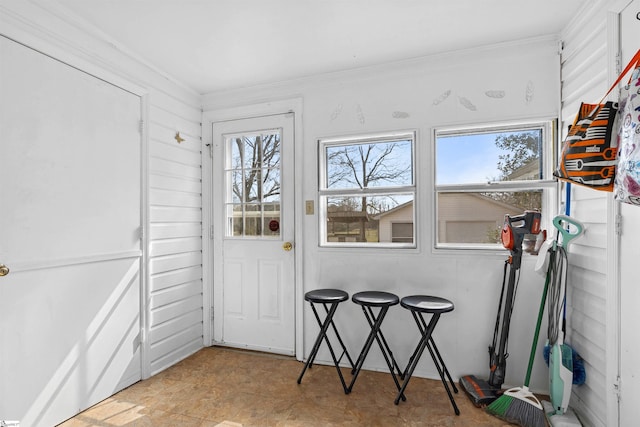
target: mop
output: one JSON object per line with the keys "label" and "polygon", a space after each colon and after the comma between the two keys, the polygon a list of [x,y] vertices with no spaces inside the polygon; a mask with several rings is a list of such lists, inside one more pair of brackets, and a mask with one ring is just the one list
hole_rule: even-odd
{"label": "mop", "polygon": [[581,425],[573,413],[568,410],[572,384],[574,383],[574,355],[571,347],[564,343],[564,313],[566,309],[566,286],[568,261],[566,252],[570,241],[582,234],[583,230],[582,224],[567,216],[561,215],[554,218],[553,223],[562,237],[561,242],[553,242],[554,260],[549,266],[549,270],[553,273],[549,293],[549,313],[548,332],[550,395],[550,405],[545,404],[545,412],[551,426],[560,426]]}

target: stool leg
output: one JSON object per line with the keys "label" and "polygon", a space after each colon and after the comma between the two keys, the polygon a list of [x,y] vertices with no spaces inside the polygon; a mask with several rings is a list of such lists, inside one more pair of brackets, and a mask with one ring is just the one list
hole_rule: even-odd
{"label": "stool leg", "polygon": [[[328,309],[326,303],[322,303],[327,313],[323,323],[313,303],[311,303],[311,306],[317,321],[320,326],[320,330],[308,359],[297,381],[299,385],[307,369],[312,366],[323,339],[324,339],[329,349],[333,361],[337,371],[344,390],[346,395],[348,393],[346,384],[334,351],[327,335],[327,330],[331,324],[337,335],[337,330],[333,321],[333,317],[339,303],[332,303]],[[345,353],[347,349],[338,334],[340,343],[342,346]]]}
{"label": "stool leg", "polygon": [[432,347],[439,360],[444,372],[446,375],[455,393],[458,393],[458,390],[444,362],[443,358],[442,358],[433,338],[432,336],[430,339],[430,344]]}
{"label": "stool leg", "polygon": [[[377,332],[372,325],[371,330],[360,353],[356,361],[355,367],[352,369],[352,373],[353,377],[351,382],[348,388],[349,393],[351,392],[360,371],[364,363],[364,361],[376,336]],[[367,312],[366,311],[363,305],[362,308],[369,323],[371,325],[371,321]],[[380,320],[383,316],[379,314],[378,319]],[[384,306],[381,310],[381,314],[385,308]]]}
{"label": "stool leg", "polygon": [[[380,328],[383,320],[388,310],[388,306],[382,306],[376,319],[376,317],[371,307],[362,306],[363,311],[371,329],[371,331],[356,363],[356,367],[352,371],[353,377],[349,388],[349,392],[351,391],[359,373],[364,363],[366,357],[374,340],[377,341],[395,384],[397,389],[400,390],[400,385],[396,377],[395,368],[400,375],[403,375],[395,360],[389,346],[381,332]],[[401,399],[406,400],[406,398],[403,394]]]}
{"label": "stool leg", "polygon": [[[375,318],[373,311],[371,307],[367,307],[370,317],[366,316],[372,328],[375,328],[376,332],[375,338],[386,362],[397,389],[400,390],[401,386],[396,377],[396,372],[401,379],[404,378],[404,374],[399,367],[387,342],[381,330],[382,319],[378,322],[373,322]],[[387,307],[385,307],[385,313],[380,313],[378,317],[386,315]],[[406,397],[402,395],[403,401],[406,401]]]}
{"label": "stool leg", "polygon": [[[412,314],[421,333],[422,338],[418,346],[411,357],[405,373],[405,379],[402,390],[403,392],[425,348],[427,348],[435,365],[453,408],[456,415],[461,414],[456,404],[448,384],[445,378],[447,376],[456,394],[458,391],[452,379],[441,355],[436,346],[432,336],[433,331],[440,317],[439,313],[433,314],[429,323],[427,324],[423,317],[422,313],[418,314],[412,310]],[[399,403],[400,395],[395,399],[395,404]]]}
{"label": "stool leg", "polygon": [[314,303],[311,302],[310,305],[319,326],[320,326],[320,330],[308,359],[301,375],[298,382],[299,384],[304,373],[308,367],[312,367],[316,355],[318,351],[324,336],[325,335],[329,325],[330,315],[331,317],[337,308],[337,304],[333,304],[330,310],[327,314],[324,323],[321,319],[315,307]]}
{"label": "stool leg", "polygon": [[[427,347],[435,364],[441,378],[444,387],[447,393],[453,408],[457,416],[460,412],[456,404],[448,384],[445,378],[443,370],[440,366],[437,360],[433,350],[432,351],[431,345],[427,345]],[[457,390],[454,384],[454,388],[457,394]],[[446,366],[444,368],[446,371]]]}
{"label": "stool leg", "polygon": [[[433,351],[431,352],[431,348],[434,350],[439,362],[439,364],[442,368],[444,373],[448,379],[455,393],[458,393],[458,390],[452,378],[436,345],[431,332],[429,335],[430,352],[433,359]],[[414,312],[412,312],[417,324],[422,334],[427,329],[427,325],[422,314],[418,315]],[[438,363],[435,358],[433,360],[438,368]]]}
{"label": "stool leg", "polygon": [[[331,325],[338,340],[343,350],[343,355],[346,355],[351,367],[353,369],[355,365],[348,351],[347,350],[346,346],[342,340],[333,320],[331,320]],[[339,360],[339,362],[342,358],[342,355]],[[327,310],[326,305],[325,306],[325,310]]]}
{"label": "stool leg", "polygon": [[[377,329],[376,339],[381,350],[386,359],[388,354],[391,361],[387,360],[387,363],[392,374],[396,374],[402,379],[404,378],[404,374],[398,365],[388,344],[382,332],[380,325]],[[371,316],[371,319],[375,319],[372,309],[369,307],[368,309]],[[373,328],[372,322],[367,315],[367,319]]]}
{"label": "stool leg", "polygon": [[434,315],[426,328],[421,325],[421,319],[423,323],[425,320],[415,314],[414,310],[412,313],[421,333],[421,338],[409,361],[404,374],[404,381],[400,390],[394,402],[397,405],[405,390],[417,365],[424,350],[427,345],[429,338],[437,323],[439,317],[439,313]]}

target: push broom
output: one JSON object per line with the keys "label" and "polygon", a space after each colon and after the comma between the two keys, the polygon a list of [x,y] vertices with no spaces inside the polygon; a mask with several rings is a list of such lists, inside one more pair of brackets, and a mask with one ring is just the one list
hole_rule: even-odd
{"label": "push broom", "polygon": [[[535,330],[532,345],[528,366],[523,387],[517,387],[507,390],[498,398],[486,408],[487,412],[506,421],[527,427],[545,427],[546,424],[543,406],[534,394],[529,391],[529,386],[539,335],[550,279],[550,269],[547,272]],[[553,250],[550,254],[550,266],[556,253]]]}

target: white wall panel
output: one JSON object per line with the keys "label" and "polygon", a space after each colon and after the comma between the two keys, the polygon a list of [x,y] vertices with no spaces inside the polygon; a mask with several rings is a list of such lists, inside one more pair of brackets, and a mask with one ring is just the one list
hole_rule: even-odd
{"label": "white wall panel", "polygon": [[[585,224],[585,235],[570,246],[569,255],[570,264],[568,281],[567,342],[573,346],[584,359],[587,373],[587,383],[581,386],[574,386],[571,404],[586,425],[607,426],[608,395],[612,387],[612,379],[608,378],[607,367],[616,357],[616,352],[608,346],[611,328],[607,328],[607,306],[616,302],[610,300],[607,288],[609,269],[607,264],[608,238],[609,207],[607,193],[574,186],[571,196],[571,216]],[[609,86],[610,62],[607,27],[607,1],[597,0],[589,3],[567,28],[562,35],[564,46],[561,69],[562,81],[562,114],[561,136],[565,136],[577,112],[580,102],[596,103],[604,96]]]}

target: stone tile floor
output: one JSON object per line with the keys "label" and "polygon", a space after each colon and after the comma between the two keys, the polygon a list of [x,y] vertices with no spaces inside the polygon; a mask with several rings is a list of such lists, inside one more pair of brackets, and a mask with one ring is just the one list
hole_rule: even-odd
{"label": "stone tile floor", "polygon": [[[202,350],[172,367],[146,380],[137,383],[63,423],[60,427],[117,426],[244,427],[257,426],[504,426],[509,424],[475,407],[462,390],[454,397],[462,414],[455,415],[441,382],[416,377],[412,378],[405,393],[407,401],[394,405],[396,390],[389,373],[366,371],[361,372],[351,394],[345,395],[334,367],[315,365],[306,373],[300,386],[296,381],[304,365],[289,357],[217,347],[209,347]],[[348,369],[344,369],[345,378],[351,378]]]}

